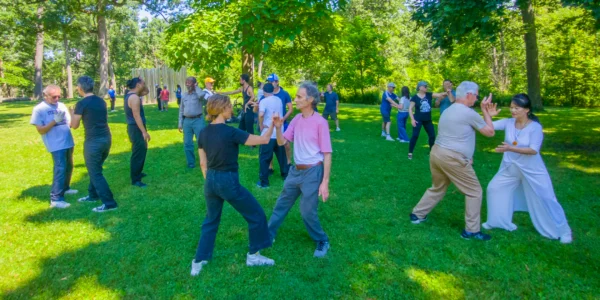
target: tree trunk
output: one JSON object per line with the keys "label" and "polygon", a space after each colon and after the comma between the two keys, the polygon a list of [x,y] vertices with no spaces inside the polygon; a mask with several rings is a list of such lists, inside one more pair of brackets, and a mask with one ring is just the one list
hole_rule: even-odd
{"label": "tree trunk", "polygon": [[[251,85],[253,85],[254,80],[253,75],[254,77],[254,56],[250,50],[247,46],[243,46],[242,49],[242,74],[248,74],[250,78],[250,82],[247,82]],[[245,40],[248,35],[250,35],[251,27],[249,26],[245,26],[242,30],[242,40]]]}
{"label": "tree trunk", "polygon": [[118,91],[116,83],[116,79],[113,66],[112,61],[110,61],[109,66],[109,70],[110,82],[112,86],[115,91]]}
{"label": "tree trunk", "polygon": [[508,66],[506,50],[503,32],[504,31],[500,31],[501,54],[502,62],[502,73],[501,71],[502,79],[502,87],[503,85],[502,91],[504,92],[508,91],[508,90],[510,83],[510,79],[508,75]]}
{"label": "tree trunk", "polygon": [[34,80],[35,84],[34,93],[34,98],[37,100],[41,100],[43,91],[42,72],[43,57],[44,45],[44,29],[43,25],[42,20],[44,9],[43,5],[40,5],[37,10],[37,23],[36,25],[37,33],[36,41],[35,58],[34,66],[35,70],[35,76]]}
{"label": "tree trunk", "polygon": [[100,59],[99,64],[100,80],[97,95],[102,98],[106,95],[108,87],[109,50],[107,40],[108,31],[107,29],[106,18],[104,14],[104,10],[100,9],[102,4],[100,2],[98,3],[99,11],[97,15],[98,37]]}
{"label": "tree trunk", "polygon": [[67,98],[73,98],[73,86],[72,73],[70,60],[69,53],[69,42],[66,33],[63,33],[63,37],[65,56],[65,65],[67,77]]}
{"label": "tree trunk", "polygon": [[528,87],[528,94],[531,101],[533,109],[538,111],[543,109],[543,105],[541,96],[538,54],[537,35],[536,30],[534,9],[532,0],[520,0],[519,4],[521,11],[522,17],[526,32],[524,38],[526,49],[526,64]]}
{"label": "tree trunk", "polygon": [[[0,79],[4,79],[4,71],[3,60],[0,56]],[[6,88],[6,83],[3,82],[1,86],[0,87],[0,101],[4,98],[3,95],[4,95],[4,91]]]}

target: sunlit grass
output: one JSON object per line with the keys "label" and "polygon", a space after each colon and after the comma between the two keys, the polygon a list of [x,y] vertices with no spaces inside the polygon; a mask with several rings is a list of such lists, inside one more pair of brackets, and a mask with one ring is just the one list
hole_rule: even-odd
{"label": "sunlit grass", "polygon": [[[76,142],[73,187],[81,191],[78,195],[66,197],[72,205],[68,210],[50,210],[47,199],[52,178],[52,161],[35,129],[28,123],[33,103],[0,104],[0,200],[4,201],[0,209],[0,299],[116,299],[125,298],[226,299],[235,298],[288,299],[359,298],[365,299],[548,298],[597,298],[600,284],[595,275],[599,272],[600,204],[600,153],[600,111],[570,108],[550,108],[539,114],[545,131],[542,155],[551,175],[558,199],[564,208],[574,233],[575,243],[566,245],[543,238],[535,231],[527,213],[514,214],[514,222],[520,227],[516,232],[492,231],[492,242],[463,241],[458,235],[464,225],[464,197],[452,186],[446,197],[430,215],[427,223],[416,226],[408,223],[408,214],[430,184],[426,134],[422,134],[412,161],[406,159],[408,145],[383,140],[380,136],[381,122],[378,106],[342,105],[340,113],[341,132],[331,131],[334,152],[329,201],[319,206],[321,222],[331,239],[332,248],[327,258],[318,261],[311,256],[315,246],[306,233],[297,205],[291,210],[273,248],[262,253],[276,259],[276,266],[269,268],[247,268],[244,263],[248,243],[246,222],[231,206],[225,205],[213,260],[205,268],[198,278],[190,278],[189,271],[204,214],[203,179],[199,169],[187,170],[183,153],[182,134],[177,131],[177,109],[160,114],[152,104],[146,107],[151,138],[146,167],[148,188],[142,190],[129,186],[129,165],[130,147],[122,110],[108,115],[114,142],[104,170],[119,205],[119,210],[101,216],[90,211],[94,204],[78,204],[75,199],[86,194],[88,179],[82,155],[83,130],[73,130]],[[269,217],[282,185],[276,162],[270,189],[260,190],[254,186],[258,178],[258,149],[240,147],[240,180],[257,198]],[[492,151],[504,139],[501,133],[493,138],[476,137],[475,169],[484,189],[498,169],[502,155]],[[396,122],[392,118],[392,135],[396,138]],[[487,215],[484,202],[482,220]],[[435,124],[440,115],[434,110]]]}

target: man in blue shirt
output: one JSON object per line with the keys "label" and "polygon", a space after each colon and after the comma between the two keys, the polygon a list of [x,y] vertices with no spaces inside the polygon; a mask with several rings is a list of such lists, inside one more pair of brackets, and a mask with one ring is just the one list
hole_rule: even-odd
{"label": "man in blue shirt", "polygon": [[69,189],[73,167],[73,157],[74,141],[70,129],[71,118],[65,105],[59,101],[61,97],[61,88],[55,85],[49,85],[43,90],[44,100],[34,107],[30,122],[30,124],[34,125],[41,136],[46,147],[47,151],[51,153],[54,165],[53,168],[53,180],[50,194],[51,208],[66,208],[71,205],[64,200],[64,194],[74,194],[78,191]]}
{"label": "man in blue shirt", "polygon": [[111,100],[111,112],[115,112],[115,106],[116,96],[116,92],[113,87],[114,86],[110,85],[108,90],[108,94]]}
{"label": "man in blue shirt", "polygon": [[322,96],[325,101],[325,107],[323,113],[323,117],[326,119],[330,118],[335,121],[336,127],[336,131],[340,131],[339,122],[337,115],[339,112],[339,98],[337,93],[333,92],[331,84],[327,84],[327,92],[323,93]]}
{"label": "man in blue shirt", "polygon": [[[293,107],[291,98],[288,92],[283,89],[279,84],[279,78],[274,72],[268,76],[267,81],[273,84],[274,88],[273,96],[275,96],[281,99],[283,105],[282,118],[284,122],[283,129],[286,130],[288,125],[288,119],[293,111]],[[286,154],[288,162],[288,166],[291,162],[291,149],[288,143],[285,146]]]}
{"label": "man in blue shirt", "polygon": [[456,93],[453,89],[453,83],[451,80],[447,79],[443,81],[443,86],[444,92],[448,92],[448,95],[440,101],[439,98],[436,104],[439,105],[440,109],[440,117],[447,108],[454,103],[456,97]]}
{"label": "man in blue shirt", "polygon": [[390,135],[390,128],[391,122],[390,118],[391,112],[392,107],[399,107],[395,102],[397,96],[394,92],[395,88],[396,88],[395,84],[390,82],[387,86],[387,90],[383,93],[380,108],[380,112],[382,116],[383,121],[382,126],[382,137],[386,137],[386,140],[391,141],[395,141]]}

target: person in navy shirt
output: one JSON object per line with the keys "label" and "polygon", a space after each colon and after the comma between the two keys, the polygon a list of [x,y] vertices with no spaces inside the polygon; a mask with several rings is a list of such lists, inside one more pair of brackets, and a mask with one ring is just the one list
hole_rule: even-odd
{"label": "person in navy shirt", "polygon": [[116,96],[116,92],[113,87],[114,86],[110,85],[108,90],[108,94],[111,100],[111,112],[115,112],[115,106]]}
{"label": "person in navy shirt", "polygon": [[327,87],[327,91],[321,95],[325,101],[325,107],[323,113],[323,117],[326,119],[330,118],[335,121],[336,127],[336,131],[340,131],[339,122],[337,115],[339,112],[339,98],[337,94],[332,89],[332,85],[328,83]]}
{"label": "person in navy shirt", "polygon": [[390,128],[391,122],[390,118],[391,112],[392,107],[398,107],[395,101],[398,97],[394,92],[395,88],[395,84],[390,82],[387,86],[387,90],[383,93],[380,107],[380,111],[383,120],[382,125],[382,132],[381,136],[386,138],[386,140],[391,141],[395,141],[390,135]]}

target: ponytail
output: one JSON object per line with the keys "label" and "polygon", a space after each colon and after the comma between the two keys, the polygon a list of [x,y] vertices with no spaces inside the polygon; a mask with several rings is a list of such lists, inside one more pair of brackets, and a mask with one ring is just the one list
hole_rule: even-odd
{"label": "ponytail", "polygon": [[541,124],[538,117],[530,110],[528,114],[528,118],[533,121]]}

